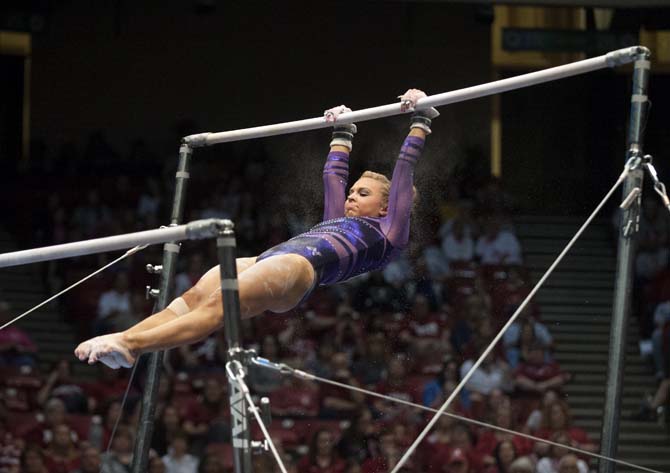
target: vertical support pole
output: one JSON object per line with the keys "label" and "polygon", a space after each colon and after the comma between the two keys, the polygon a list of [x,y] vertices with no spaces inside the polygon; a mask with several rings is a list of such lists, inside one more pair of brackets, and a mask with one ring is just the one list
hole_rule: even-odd
{"label": "vertical support pole", "polygon": [[[641,207],[641,198],[637,197],[628,208],[622,210],[618,247],[616,281],[610,337],[608,371],[601,437],[601,455],[612,458],[617,458],[619,423],[621,408],[621,397],[626,346],[626,334],[631,306],[632,284],[634,270],[636,242],[635,238],[639,229],[639,219]],[[640,161],[643,155],[643,133],[647,117],[649,103],[647,92],[650,66],[649,51],[641,51],[634,64],[633,83],[629,128],[627,160],[633,159],[639,162],[638,166],[630,172],[624,184],[623,200],[636,188],[642,189],[643,181],[643,168]],[[599,461],[599,473],[614,473],[616,465],[612,462]]]}
{"label": "vertical support pole", "polygon": [[[240,325],[241,319],[236,262],[236,243],[232,223],[229,227],[224,228],[217,239],[217,251],[220,267],[221,287],[224,321],[224,329],[227,346],[228,364],[235,359],[246,370],[244,353],[242,349]],[[231,435],[233,451],[234,473],[251,473],[251,455],[250,430],[246,400],[239,384],[229,376],[228,379],[231,416]]]}
{"label": "vertical support pole", "polygon": [[[149,353],[146,385],[142,396],[140,418],[133,456],[132,473],[142,473],[147,471],[148,458],[154,426],[156,402],[164,355],[164,351]],[[165,243],[164,248],[158,298],[154,306],[153,314],[163,310],[172,298],[173,283],[180,246],[177,242]],[[170,224],[172,226],[180,224],[183,218],[183,213],[188,180],[190,176],[189,171],[192,148],[186,144],[182,144],[179,151],[179,159]]]}

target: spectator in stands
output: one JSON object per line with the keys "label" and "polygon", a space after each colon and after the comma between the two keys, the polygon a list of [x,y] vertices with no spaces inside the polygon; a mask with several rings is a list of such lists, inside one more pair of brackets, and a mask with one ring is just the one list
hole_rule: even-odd
{"label": "spectator in stands", "polygon": [[186,269],[175,276],[175,292],[181,294],[192,288],[208,269],[205,264],[204,255],[198,251],[189,256]]}
{"label": "spectator in stands", "polygon": [[21,473],[49,473],[45,465],[44,458],[44,454],[41,448],[36,445],[29,445],[23,452],[21,458]]}
{"label": "spectator in stands", "polygon": [[152,437],[152,441],[151,446],[157,453],[161,457],[167,454],[168,447],[176,435],[182,431],[182,424],[177,407],[169,405],[164,408],[162,416],[157,417],[156,422],[156,427]]}
{"label": "spectator in stands", "polygon": [[162,458],[158,457],[153,457],[148,460],[148,473],[167,473],[166,466]]}
{"label": "spectator in stands", "polygon": [[637,243],[637,252],[635,264],[637,278],[648,281],[668,265],[668,257],[670,253],[668,246],[670,235],[670,220],[667,213],[661,209],[655,196],[649,196],[643,200]]}
{"label": "spectator in stands", "polygon": [[544,347],[539,343],[534,343],[529,346],[528,351],[527,359],[520,363],[515,372],[515,382],[518,389],[527,393],[535,395],[542,395],[549,390],[559,390],[570,378],[569,374],[561,370],[560,366],[555,361],[547,362],[546,360]]}
{"label": "spectator in stands", "polygon": [[44,419],[27,433],[24,437],[27,442],[43,446],[47,445],[53,440],[55,426],[65,423],[66,408],[62,400],[55,398],[51,398],[45,404],[43,410],[43,415]]}
{"label": "spectator in stands", "polygon": [[124,425],[120,425],[115,432],[110,451],[102,454],[102,459],[103,471],[107,471],[110,473],[126,473],[130,470],[130,466],[132,462],[133,447],[134,437],[132,432],[128,426]]}
{"label": "spectator in stands", "polygon": [[632,416],[632,419],[637,420],[656,420],[665,413],[665,407],[670,399],[670,377],[662,381],[653,397],[644,399],[638,412]]}
{"label": "spectator in stands", "polygon": [[427,297],[422,294],[416,294],[410,312],[407,327],[401,334],[406,342],[410,345],[410,350],[418,357],[420,366],[424,369],[428,365],[440,360],[445,354],[451,351],[451,345],[449,341],[450,333],[447,326],[446,316],[432,311]]}
{"label": "spectator in stands", "polygon": [[337,450],[342,458],[355,460],[356,462],[360,463],[371,457],[378,449],[377,432],[377,428],[370,410],[367,406],[363,406],[357,412],[352,421],[350,426],[343,432],[337,446]]}
{"label": "spectator in stands", "polygon": [[80,453],[76,446],[77,437],[75,432],[71,430],[67,424],[60,424],[54,428],[54,436],[45,451],[45,464],[50,473],[68,473],[72,470],[79,468],[80,464]]}
{"label": "spectator in stands", "polygon": [[[424,387],[422,396],[423,404],[428,407],[439,408],[451,393],[460,380],[459,375],[459,369],[457,361],[452,358],[447,358],[444,362],[442,367],[435,379],[428,382]],[[467,388],[463,388],[454,403],[455,410],[463,415],[469,411],[469,395]]]}
{"label": "spectator in stands", "polygon": [[511,465],[518,456],[518,452],[513,441],[511,440],[502,440],[495,447],[493,457],[495,461],[493,465],[486,469],[487,473],[510,473]]}
{"label": "spectator in stands", "polygon": [[[284,375],[276,371],[256,366],[252,364],[249,368],[249,384],[255,393],[263,395],[268,394],[279,388],[283,380]],[[282,359],[281,347],[277,338],[275,335],[268,334],[263,337],[258,355],[273,362],[280,362]],[[325,375],[309,369],[307,370],[320,376]],[[319,346],[319,351],[321,351],[324,343]]]}
{"label": "spectator in stands", "polygon": [[98,312],[94,330],[95,334],[114,332],[124,330],[137,322],[131,302],[131,294],[129,288],[128,276],[126,272],[120,272],[115,275],[113,287],[102,294],[98,304]]}
{"label": "spectator in stands", "polygon": [[340,351],[346,353],[349,360],[352,360],[356,353],[362,353],[365,349],[365,344],[364,329],[359,313],[347,306],[341,306],[341,310],[338,310],[337,321],[335,328],[335,335],[334,342]]}
{"label": "spectator in stands", "polygon": [[203,459],[200,462],[199,466],[198,473],[227,473],[221,460],[218,456],[214,455],[205,455]]}
{"label": "spectator in stands", "polygon": [[93,446],[88,446],[83,449],[81,453],[80,468],[73,473],[100,473],[101,463],[101,457],[100,450]]}
{"label": "spectator in stands", "polygon": [[512,368],[516,368],[521,358],[528,355],[528,349],[531,344],[539,344],[544,349],[548,359],[549,351],[553,346],[553,339],[547,327],[533,316],[529,308],[526,308],[517,318],[517,319],[506,331],[503,336],[503,345],[505,349],[505,357]]}
{"label": "spectator in stands", "polygon": [[[557,400],[547,406],[546,412],[543,416],[545,422],[541,430],[536,434],[541,438],[549,439],[558,434],[563,433],[567,435],[567,443],[574,447],[591,452],[596,452],[598,447],[591,440],[583,429],[572,425],[568,406],[563,400]],[[549,446],[538,441],[535,446],[535,452],[541,456],[546,455]]]}
{"label": "spectator in stands", "polygon": [[183,431],[188,434],[195,447],[199,449],[205,440],[218,441],[223,441],[229,439],[229,425],[226,415],[228,411],[225,395],[224,384],[215,378],[206,378],[202,395],[198,397],[197,402],[192,402],[183,410]]}
{"label": "spectator in stands", "polygon": [[555,401],[559,400],[559,396],[555,390],[548,390],[543,394],[540,406],[532,410],[528,416],[525,423],[524,431],[532,433],[533,435],[545,424],[544,415],[548,412],[548,406]]}
{"label": "spectator in stands", "polygon": [[464,217],[458,217],[453,219],[449,229],[442,238],[442,251],[450,267],[454,266],[455,263],[469,263],[474,259],[475,253],[474,254],[475,245],[470,226]]}
{"label": "spectator in stands", "polygon": [[319,429],[314,434],[311,441],[308,455],[301,460],[298,465],[298,471],[308,473],[344,473],[346,468],[346,462],[336,453],[334,442],[333,435],[328,429]]}
{"label": "spectator in stands", "polygon": [[462,449],[457,447],[450,450],[442,456],[443,467],[440,471],[443,473],[467,473],[475,469],[471,463],[471,459],[468,455],[467,452]]}
{"label": "spectator in stands", "polygon": [[365,386],[369,387],[373,386],[382,381],[382,376],[387,363],[389,348],[383,333],[376,332],[374,333],[368,333],[365,344],[365,350],[353,361],[352,371],[357,380]]}
{"label": "spectator in stands", "polygon": [[[493,390],[500,390],[506,392],[510,392],[512,387],[512,382],[511,371],[508,364],[491,352],[472,375],[466,385],[470,393],[470,402],[482,402]],[[469,358],[460,366],[460,375],[462,379],[471,369],[476,361],[475,358]],[[482,344],[479,344],[481,349]]]}
{"label": "spectator in stands", "polygon": [[[533,445],[528,439],[497,430],[487,430],[481,432],[478,437],[476,445],[476,450],[482,457],[484,464],[491,465],[497,463],[496,448],[505,442],[509,442],[514,446],[515,457],[532,453]],[[493,424],[499,427],[510,430],[517,430],[517,427],[513,421],[513,415],[511,407],[505,404],[500,404],[495,413],[493,420]],[[506,464],[509,465],[511,461]]]}
{"label": "spectator in stands", "polygon": [[[549,450],[548,454],[539,459],[536,468],[536,473],[588,473],[589,469],[585,462],[564,448],[558,446],[552,445]],[[570,438],[565,432],[559,432],[552,436],[551,440],[560,444],[570,444]]]}
{"label": "spectator in stands", "polygon": [[[416,403],[420,403],[419,392],[420,387],[414,385],[407,375],[407,365],[408,361],[404,355],[396,355],[389,360],[387,369],[384,380],[378,385],[376,391],[381,394],[403,400]],[[384,421],[388,421],[398,419],[411,419],[417,414],[416,411],[385,400],[378,399],[373,402],[374,408]]]}
{"label": "spectator in stands", "polygon": [[70,363],[66,360],[60,360],[55,365],[42,388],[38,391],[37,398],[38,405],[42,405],[50,398],[59,398],[64,402],[67,412],[72,413],[88,413],[88,402],[83,390],[72,378]]}
{"label": "spectator in stands", "polygon": [[[379,451],[375,456],[366,460],[361,466],[362,473],[367,473],[390,472],[400,460],[402,453],[396,444],[393,432],[389,430],[385,430],[379,434]],[[400,471],[405,471],[412,466],[411,460],[405,465],[406,469]]]}
{"label": "spectator in stands", "polygon": [[[29,335],[15,324],[13,324],[0,331],[0,367],[9,366],[13,366],[17,367],[22,365],[35,366],[35,361],[34,355],[37,350],[37,347]],[[14,318],[11,313],[11,306],[5,301],[0,301],[0,325],[4,325]]]}
{"label": "spectator in stands", "polygon": [[86,193],[85,202],[75,208],[72,214],[72,222],[73,226],[78,227],[82,232],[83,239],[95,238],[101,226],[107,223],[111,216],[109,210],[101,201],[98,189],[92,188]]}
{"label": "spectator in stands", "polygon": [[162,457],[163,462],[166,468],[166,473],[197,473],[198,469],[199,459],[188,452],[189,448],[188,437],[187,433],[178,433],[173,437],[168,450],[168,454]]}
{"label": "spectator in stands", "polygon": [[515,460],[509,467],[509,473],[535,473],[535,466],[533,461],[528,457],[520,457]]}
{"label": "spectator in stands", "polygon": [[651,338],[652,342],[652,356],[654,365],[656,380],[661,380],[668,377],[668,352],[667,348],[670,344],[670,301],[664,301],[656,306],[653,317],[654,327]]}
{"label": "spectator in stands", "polygon": [[487,219],[484,226],[484,232],[478,239],[475,249],[476,256],[483,265],[518,265],[522,264],[521,246],[517,238],[511,231],[502,229],[502,218],[496,214]]}
{"label": "spectator in stands", "polygon": [[7,473],[18,473],[21,459],[21,454],[23,446],[23,441],[14,437],[9,428],[8,421],[9,414],[4,399],[0,398],[0,472]]}
{"label": "spectator in stands", "polygon": [[[439,472],[442,466],[444,455],[452,449],[453,428],[457,421],[453,417],[447,416],[441,416],[437,421],[434,427],[426,438],[424,443],[420,448],[420,467],[427,472]],[[449,408],[448,412],[453,413],[453,409]]]}
{"label": "spectator in stands", "polygon": [[[365,399],[363,394],[349,390],[344,390],[324,384],[321,388],[321,400],[320,417],[324,418],[339,419],[348,418],[352,417],[363,404]],[[349,385],[358,387],[359,383],[353,376],[349,368],[349,362],[346,353],[342,352],[338,352],[333,355],[331,362],[331,378],[335,381]]]}

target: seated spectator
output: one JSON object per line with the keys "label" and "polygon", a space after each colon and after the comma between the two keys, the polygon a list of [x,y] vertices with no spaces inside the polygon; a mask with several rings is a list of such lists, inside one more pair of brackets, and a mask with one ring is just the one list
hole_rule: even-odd
{"label": "seated spectator", "polygon": [[352,367],[352,373],[360,383],[367,387],[371,387],[381,382],[383,373],[387,363],[389,348],[383,333],[378,332],[368,334],[365,344],[365,350],[355,358]]}
{"label": "seated spectator", "polygon": [[442,464],[442,468],[438,471],[441,473],[467,473],[472,471],[476,471],[474,465],[473,467],[471,459],[468,455],[467,452],[460,448],[456,447],[444,453],[440,459],[440,463]]}
{"label": "seated spectator", "polygon": [[[436,378],[428,382],[424,387],[422,396],[423,404],[428,407],[439,408],[446,400],[460,380],[459,376],[458,363],[453,358],[449,358],[443,363],[443,367],[439,372]],[[459,394],[455,404],[454,402],[455,411],[465,415],[469,410],[469,394],[466,388],[463,388]]]}
{"label": "seated spectator", "polygon": [[[598,447],[595,443],[591,441],[587,433],[582,429],[572,425],[568,405],[561,400],[557,400],[547,406],[547,410],[543,416],[545,421],[542,429],[536,435],[541,438],[550,439],[554,436],[563,433],[567,435],[567,443],[574,447],[591,452],[596,452]],[[537,442],[535,446],[535,451],[540,456],[546,456],[549,448],[547,444]]]}
{"label": "seated spectator", "polygon": [[113,287],[102,294],[98,303],[98,311],[97,318],[95,322],[94,333],[99,334],[122,331],[137,323],[137,319],[131,301],[131,295],[127,273],[123,272],[118,272],[114,279]]}
{"label": "seated spectator", "polygon": [[215,378],[206,378],[202,394],[194,401],[188,403],[180,413],[183,420],[182,426],[184,431],[190,438],[198,449],[207,441],[224,441],[229,440],[229,431],[230,425],[228,421],[229,409],[226,396],[225,385]]}
{"label": "seated spectator", "polygon": [[8,418],[9,414],[4,401],[0,396],[0,472],[11,473],[18,473],[21,460],[21,456],[23,445],[23,441],[14,437],[10,431],[8,425]]}
{"label": "seated spectator", "polygon": [[346,463],[336,452],[334,442],[333,435],[328,429],[321,429],[315,432],[310,443],[309,452],[298,464],[298,471],[308,473],[344,473],[346,468]]}
{"label": "seated spectator", "polygon": [[443,237],[441,246],[448,265],[452,265],[456,262],[471,262],[474,258],[474,243],[471,232],[470,227],[466,222],[464,218],[456,218],[452,220],[450,228]]}
{"label": "seated spectator", "polygon": [[654,323],[654,328],[652,334],[652,356],[654,365],[656,380],[661,380],[668,377],[668,368],[667,364],[668,356],[667,348],[670,343],[670,301],[666,301],[657,305],[654,311],[653,319]]}
{"label": "seated spectator", "polygon": [[367,459],[372,457],[377,450],[378,452],[377,428],[370,410],[365,406],[360,408],[353,419],[351,424],[343,433],[337,445],[337,450],[342,458],[355,460],[357,463],[361,463]]}
{"label": "seated spectator", "polygon": [[[84,391],[88,396],[89,411],[95,412],[101,409],[106,410],[112,400],[122,399],[125,393],[127,387],[128,381],[123,371],[110,368],[102,363],[98,363],[95,381],[88,383],[82,383],[82,387]],[[140,394],[137,389],[131,387],[127,397],[132,400],[138,398]],[[166,376],[162,376],[161,381],[161,386],[165,383],[169,384]],[[166,387],[159,387],[159,394],[161,390]]]}
{"label": "seated spectator", "polygon": [[527,350],[531,344],[538,344],[544,348],[547,360],[549,358],[549,354],[548,350],[552,348],[553,344],[553,339],[547,327],[532,316],[530,310],[527,308],[518,316],[516,321],[506,330],[503,336],[503,344],[505,351],[505,357],[512,368],[516,368],[521,358],[528,355]]}
{"label": "seated spectator", "polygon": [[444,455],[448,453],[452,448],[452,442],[453,434],[452,429],[457,422],[457,420],[449,416],[441,416],[437,421],[434,427],[426,438],[424,443],[420,447],[419,454],[421,470],[429,473],[436,472],[440,472],[443,463]]}
{"label": "seated spectator", "polygon": [[[407,375],[407,360],[402,356],[397,355],[390,359],[384,379],[379,384],[376,389],[378,393],[406,401],[420,403],[418,387],[413,384]],[[389,421],[399,419],[411,419],[417,415],[416,410],[405,407],[392,402],[380,399],[376,399],[373,404],[374,408],[384,421]]]}
{"label": "seated spectator", "polygon": [[109,452],[102,454],[102,471],[108,471],[111,473],[127,473],[130,469],[132,461],[134,438],[133,434],[129,427],[121,424],[117,429]]}
{"label": "seated spectator", "polygon": [[45,450],[45,465],[50,473],[68,473],[72,470],[79,468],[80,464],[80,453],[76,446],[77,436],[66,424],[60,424],[54,428],[54,437]]}
{"label": "seated spectator", "polygon": [[[497,357],[494,353],[490,353],[482,363],[475,371],[465,385],[468,389],[470,393],[470,400],[480,402],[494,390],[500,390],[506,392],[510,392],[512,384],[511,372],[509,366],[501,359]],[[461,365],[460,372],[461,380],[471,370],[476,360],[473,358],[469,358]]]}
{"label": "seated spectator", "polygon": [[[536,473],[588,473],[589,469],[586,463],[575,455],[571,453],[565,448],[552,445],[547,455],[539,459],[536,468]],[[557,443],[565,444],[570,442],[569,436],[564,433],[557,433],[550,439]]]}
{"label": "seated spectator", "polygon": [[49,473],[48,469],[46,468],[44,454],[41,448],[36,445],[29,445],[23,452],[21,458],[21,473]]}
{"label": "seated spectator", "polygon": [[[248,383],[255,393],[262,395],[266,395],[278,389],[281,385],[284,375],[274,370],[271,370],[252,364],[248,367]],[[262,340],[259,352],[259,356],[274,362],[281,362],[283,357],[281,352],[282,348],[276,336],[267,334]],[[322,373],[319,373],[311,368],[307,368],[308,371],[319,376],[326,376]],[[325,344],[319,345],[319,352],[320,352]]]}
{"label": "seated spectator", "polygon": [[503,440],[496,445],[493,454],[494,464],[486,469],[486,473],[510,473],[512,463],[518,458],[518,452],[512,440]]}
{"label": "seated spectator", "polygon": [[431,310],[430,304],[428,298],[421,294],[416,294],[409,315],[409,319],[406,328],[401,334],[404,339],[410,346],[411,351],[417,355],[421,360],[421,366],[425,366],[426,362],[432,362],[441,355],[451,350],[449,339],[450,333],[447,326],[446,315],[436,313]]}
{"label": "seated spectator", "polygon": [[655,421],[664,413],[665,407],[670,399],[670,379],[664,379],[660,384],[654,396],[648,399],[644,399],[638,412],[632,416],[633,420],[651,421],[651,420]]}
{"label": "seated spectator", "polygon": [[518,265],[522,264],[522,255],[520,243],[517,238],[511,231],[502,229],[502,222],[501,217],[493,215],[487,220],[484,226],[484,232],[478,239],[475,249],[475,253],[482,265]]}
{"label": "seated spectator", "polygon": [[668,246],[670,235],[670,220],[667,213],[660,206],[655,196],[647,196],[643,200],[637,239],[637,253],[635,263],[636,278],[649,281],[662,270],[667,267],[670,253]]}
{"label": "seated spectator", "polygon": [[[528,439],[498,430],[488,429],[481,432],[478,437],[476,447],[477,452],[482,455],[482,460],[485,465],[492,466],[496,465],[496,448],[505,442],[511,442],[514,448],[515,456],[512,460],[516,457],[532,453],[533,445]],[[511,406],[504,404],[500,404],[496,412],[492,423],[498,427],[510,430],[517,430],[517,426],[514,424]]]}
{"label": "seated spectator", "polygon": [[529,457],[519,457],[510,465],[509,469],[509,473],[535,473],[535,465],[533,460]]}
{"label": "seated spectator", "polygon": [[547,390],[560,390],[563,385],[570,379],[570,375],[562,370],[556,361],[547,362],[545,359],[545,351],[542,345],[536,343],[529,346],[527,359],[519,364],[515,372],[515,380],[517,388],[526,393],[542,396]]}
{"label": "seated spectator", "polygon": [[66,423],[66,413],[65,404],[59,398],[51,398],[45,404],[43,410],[43,420],[24,435],[24,439],[29,443],[42,446],[46,446],[52,441],[54,434],[54,429],[59,425]]}
{"label": "seated spectator", "polygon": [[[176,274],[175,279],[175,294],[182,294],[194,286],[198,281],[206,272],[208,269],[205,264],[204,255],[198,251],[190,255],[188,261],[186,269]],[[215,270],[219,272],[218,265]]]}
{"label": "seated spectator", "polygon": [[319,412],[320,386],[316,383],[295,377],[289,377],[282,386],[270,395],[270,399],[272,414],[278,416],[282,417],[286,416],[313,417],[317,416]]}
{"label": "seated spectator", "polygon": [[227,473],[227,471],[224,467],[222,460],[218,456],[214,455],[205,455],[203,459],[200,461],[198,473]]}
{"label": "seated spectator", "polygon": [[148,466],[147,473],[167,473],[166,466],[162,458],[158,457],[153,457],[148,460]]}
{"label": "seated spectator", "polygon": [[547,390],[543,395],[541,401],[540,406],[531,411],[528,416],[525,423],[524,432],[529,432],[534,435],[545,423],[544,416],[547,411],[548,413],[548,406],[555,401],[560,399],[556,391],[552,390]]}
{"label": "seated spectator", "polygon": [[[350,418],[363,404],[365,399],[363,394],[349,390],[344,390],[340,388],[329,385],[322,385],[320,393],[320,417],[324,418],[337,419]],[[347,356],[344,352],[339,352],[334,354],[331,360],[331,379],[338,382],[358,387],[358,382],[351,373]]]}
{"label": "seated spectator", "polygon": [[168,454],[162,457],[166,473],[197,473],[198,469],[199,459],[196,457],[188,453],[189,448],[188,435],[184,432],[177,434],[173,437],[168,450]]}
{"label": "seated spectator", "polygon": [[156,427],[151,440],[151,447],[161,457],[167,454],[168,447],[176,435],[182,431],[182,423],[177,408],[171,405],[164,407],[163,415],[158,417],[156,421]]}
{"label": "seated spectator", "polygon": [[[16,367],[24,365],[35,366],[35,360],[34,355],[37,351],[37,347],[29,335],[15,324],[13,324],[0,331],[0,367],[7,366],[12,366]],[[10,322],[14,318],[12,314],[10,305],[4,301],[0,301],[0,325]]]}
{"label": "seated spectator", "polygon": [[341,305],[338,309],[337,320],[335,327],[335,334],[334,343],[338,350],[345,353],[350,361],[353,359],[356,353],[364,352],[365,346],[364,328],[360,319],[360,315],[350,307]]}
{"label": "seated spectator", "polygon": [[70,361],[64,360],[60,360],[55,366],[49,374],[45,383],[38,392],[37,397],[37,401],[39,405],[43,405],[49,398],[56,398],[61,399],[64,403],[68,413],[88,413],[88,402],[83,390],[72,378]]}
{"label": "seated spectator", "polygon": [[100,450],[93,446],[84,447],[81,453],[80,464],[80,468],[76,470],[72,473],[100,473],[101,469],[101,457]]}
{"label": "seated spectator", "polygon": [[[364,461],[361,467],[361,473],[372,473],[387,472],[392,470],[401,458],[402,452],[396,444],[393,432],[387,430],[379,434],[379,451],[375,456]],[[412,462],[412,458],[405,466],[406,468],[411,470]]]}

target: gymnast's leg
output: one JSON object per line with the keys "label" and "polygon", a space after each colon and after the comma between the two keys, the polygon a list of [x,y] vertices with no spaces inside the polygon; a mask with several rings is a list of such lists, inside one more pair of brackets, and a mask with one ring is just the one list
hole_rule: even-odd
{"label": "gymnast's leg", "polygon": [[[165,309],[146,318],[127,330],[126,332],[132,333],[136,333],[150,329],[171,321],[189,312],[193,308],[197,308],[207,300],[208,296],[218,289],[220,290],[220,267],[217,265],[206,272],[193,287],[180,296],[173,300]],[[96,337],[80,343],[75,351],[75,355],[82,360],[89,356],[92,346],[102,337]],[[236,263],[238,276],[254,264],[257,257],[249,257],[247,258],[237,258]]]}
{"label": "gymnast's leg", "polygon": [[[89,363],[93,363],[103,358],[113,358],[111,365],[132,366],[136,357],[141,353],[171,348],[200,340],[222,326],[223,318],[220,288],[207,295],[203,303],[188,313],[164,323],[142,330],[132,328],[126,331],[93,339],[89,350],[78,348],[74,353],[82,360],[88,358]],[[284,312],[297,305],[314,284],[315,272],[310,262],[302,256],[289,254],[274,256],[253,264],[238,276],[240,305],[243,318],[251,317],[267,310],[275,312]]]}

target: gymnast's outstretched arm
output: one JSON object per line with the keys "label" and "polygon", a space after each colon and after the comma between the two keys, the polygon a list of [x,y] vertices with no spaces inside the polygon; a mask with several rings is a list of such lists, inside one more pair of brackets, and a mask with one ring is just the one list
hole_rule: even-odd
{"label": "gymnast's outstretched arm", "polygon": [[[349,155],[353,146],[353,137],[356,132],[356,125],[352,124],[334,125],[330,149],[323,171],[324,197],[324,206],[323,221],[344,217],[344,203],[346,199],[346,190],[349,174]],[[335,122],[341,113],[352,112],[347,106],[342,105],[325,111],[326,120]]]}

